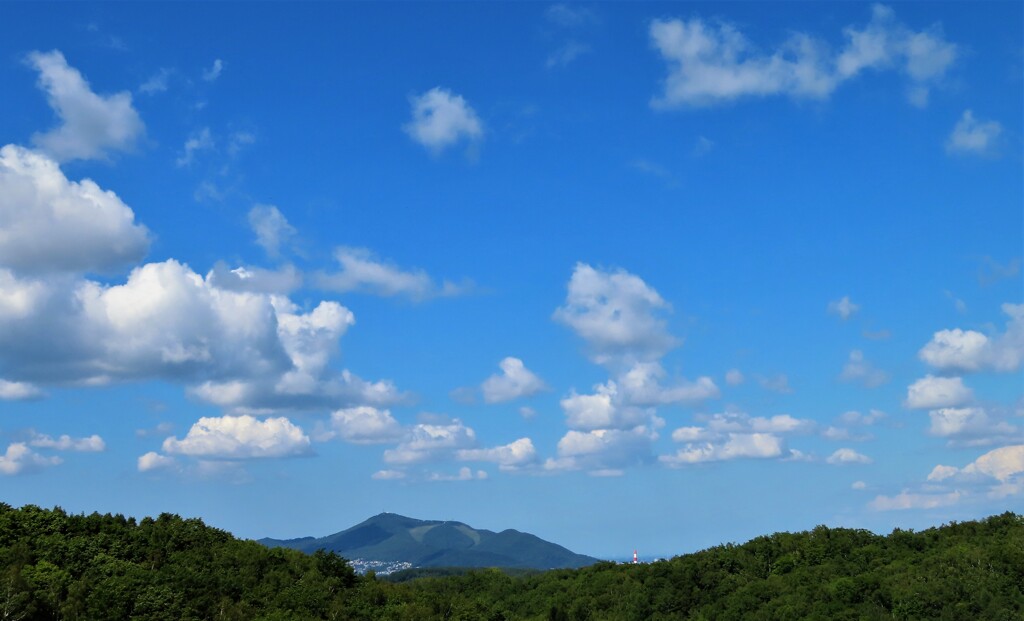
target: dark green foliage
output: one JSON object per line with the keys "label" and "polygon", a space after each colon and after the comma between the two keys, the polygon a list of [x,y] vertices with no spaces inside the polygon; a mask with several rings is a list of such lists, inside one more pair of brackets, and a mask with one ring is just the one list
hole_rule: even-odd
{"label": "dark green foliage", "polygon": [[920,532],[897,530],[885,538],[866,531],[820,527],[804,533],[779,533],[650,564],[625,565],[603,562],[582,569],[511,573],[494,569],[409,570],[394,583],[356,575],[346,561],[333,553],[318,551],[310,555],[284,548],[269,549],[191,520],[168,514],[139,521],[115,515],[74,515],[28,506],[16,510],[0,503],[0,620],[130,620],[134,621],[209,620],[303,621],[312,619],[391,620],[575,620],[860,619],[1017,620],[1024,617],[1024,518],[1008,513],[976,522],[957,523]]}

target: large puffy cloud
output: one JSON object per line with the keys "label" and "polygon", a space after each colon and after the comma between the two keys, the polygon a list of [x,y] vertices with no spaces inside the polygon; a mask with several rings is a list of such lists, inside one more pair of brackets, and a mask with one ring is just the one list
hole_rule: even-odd
{"label": "large puffy cloud", "polygon": [[962,116],[956,124],[946,142],[946,153],[955,154],[988,155],[994,152],[999,138],[1003,130],[1002,125],[995,121],[983,121],[975,118],[972,110],[965,110]]}
{"label": "large puffy cloud", "polygon": [[1011,372],[1019,369],[1024,358],[1024,304],[1013,304],[1007,303],[1002,305],[1002,310],[1009,318],[1004,332],[990,337],[972,330],[953,329],[942,330],[935,333],[930,341],[917,353],[920,359],[931,366],[944,371],[974,372],[984,370]]}
{"label": "large puffy cloud", "polygon": [[1020,430],[1015,426],[1001,420],[982,407],[974,407],[954,408],[950,407],[929,411],[930,424],[929,433],[936,436],[948,438],[951,443],[975,446],[1001,443],[1011,439],[1020,437]]}
{"label": "large puffy cloud", "polygon": [[803,33],[794,34],[780,46],[767,52],[759,51],[734,25],[701,20],[655,19],[649,29],[652,44],[669,65],[663,93],[650,102],[656,108],[715,105],[744,97],[783,95],[799,98],[824,99],[841,84],[867,70],[898,69],[909,78],[908,97],[913,105],[926,106],[930,86],[939,82],[960,53],[957,46],[946,41],[938,29],[915,32],[897,22],[891,9],[875,4],[871,22],[863,27],[849,27],[844,30],[845,44],[838,53],[832,52],[824,42]]}
{"label": "large puffy cloud", "polygon": [[509,444],[492,448],[476,449],[463,449],[456,452],[457,459],[464,461],[483,461],[496,463],[502,471],[514,471],[528,467],[538,462],[537,453],[530,438],[521,438]]}
{"label": "large puffy cloud", "polygon": [[38,398],[43,395],[42,391],[37,387],[29,383],[23,382],[13,382],[0,379],[0,400],[28,400]]}
{"label": "large puffy cloud", "polygon": [[546,384],[535,374],[526,368],[522,360],[514,357],[506,357],[499,364],[502,373],[493,375],[483,382],[481,386],[482,395],[486,403],[499,403],[530,396],[547,389]]}
{"label": "large puffy cloud", "polygon": [[161,447],[165,453],[220,460],[288,457],[310,454],[310,440],[302,430],[285,417],[270,418],[259,420],[251,416],[202,417],[194,424],[184,438],[180,440],[174,437],[167,438]]}
{"label": "large puffy cloud", "polygon": [[675,454],[659,456],[660,462],[671,467],[680,467],[688,464],[746,458],[770,458],[799,456],[799,452],[785,449],[784,435],[808,433],[815,427],[813,422],[783,414],[767,417],[754,417],[738,412],[725,412],[703,417],[704,425],[677,428],[672,434],[673,441],[684,444]]}
{"label": "large puffy cloud", "polygon": [[472,142],[482,139],[484,131],[482,122],[475,111],[462,96],[440,87],[436,87],[411,99],[413,119],[403,126],[404,131],[415,141],[436,153],[465,140]]}
{"label": "large puffy cloud", "polygon": [[984,454],[963,469],[966,474],[979,473],[996,479],[1000,481],[1005,482],[1024,472],[1024,445],[1013,445],[995,449]]}
{"label": "large puffy cloud", "polygon": [[341,271],[332,273],[322,272],[317,275],[316,284],[324,290],[343,292],[358,292],[384,296],[404,295],[418,301],[433,297],[457,295],[464,292],[467,287],[447,281],[438,284],[424,271],[419,269],[408,271],[377,259],[372,252],[364,248],[340,247],[335,250],[335,257],[341,267]]}
{"label": "large puffy cloud", "polygon": [[972,401],[974,395],[972,389],[963,384],[962,378],[956,377],[947,378],[934,376],[929,374],[909,386],[905,403],[906,407],[914,409],[927,409],[957,407]]}
{"label": "large puffy cloud", "polygon": [[221,406],[256,411],[344,407],[356,405],[386,405],[403,399],[390,382],[367,382],[344,370],[338,373],[328,366],[342,335],[355,322],[351,312],[335,302],[323,302],[304,313],[285,297],[220,289],[181,263],[170,260],[136,267],[123,285],[105,286],[89,280],[43,281],[16,278],[0,271],[0,377],[16,382],[93,384],[134,379],[165,379],[186,382],[194,396]]}
{"label": "large puffy cloud", "polygon": [[48,132],[35,134],[32,139],[37,146],[60,161],[102,158],[111,150],[127,151],[133,148],[137,140],[144,132],[144,124],[132,104],[131,94],[126,91],[106,96],[95,94],[79,71],[69,65],[61,52],[55,50],[47,53],[33,52],[27,56],[27,63],[39,72],[39,85],[47,94],[49,103],[61,120],[61,124]]}
{"label": "large puffy cloud", "polygon": [[389,411],[367,406],[360,406],[352,408],[341,409],[331,413],[331,432],[324,435],[323,439],[327,439],[336,435],[348,442],[359,444],[374,444],[385,443],[399,440],[405,435],[405,431],[397,421],[392,416]]}
{"label": "large puffy cloud", "polygon": [[670,309],[669,304],[640,278],[623,270],[609,271],[598,270],[584,263],[578,263],[570,280],[565,304],[554,312],[554,318],[570,327],[590,345],[595,361],[604,363],[616,358],[650,361],[655,360],[677,345],[678,341],[667,332],[665,322],[659,313]]}
{"label": "large puffy cloud", "polygon": [[56,162],[41,154],[13,145],[8,145],[0,149],[0,264],[21,273],[106,271],[141,259],[148,249],[149,235],[145,227],[135,223],[133,211],[112,192],[104,190],[88,178],[78,182],[68,180]]}
{"label": "large puffy cloud", "polygon": [[549,458],[543,465],[544,470],[552,472],[571,470],[585,470],[596,475],[605,476],[622,474],[622,468],[639,465],[652,461],[651,448],[658,435],[651,425],[639,425],[630,429],[597,429],[586,431],[570,430],[559,441],[557,447],[557,458]]}
{"label": "large puffy cloud", "polygon": [[475,448],[477,440],[474,430],[466,426],[458,418],[447,422],[419,423],[408,428],[404,439],[395,448],[386,450],[384,454],[384,461],[393,465],[406,465],[439,460],[452,457],[458,450]]}

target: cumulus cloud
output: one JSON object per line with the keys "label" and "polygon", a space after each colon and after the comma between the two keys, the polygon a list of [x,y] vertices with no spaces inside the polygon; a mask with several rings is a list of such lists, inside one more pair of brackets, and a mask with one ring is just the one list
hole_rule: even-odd
{"label": "cumulus cloud", "polygon": [[693,381],[678,379],[666,385],[661,382],[667,374],[658,362],[638,362],[618,377],[618,383],[627,403],[638,406],[648,406],[674,404],[698,404],[710,399],[718,398],[721,392],[710,377],[702,376]]}
{"label": "cumulus cloud", "polygon": [[888,381],[888,374],[872,365],[865,357],[861,350],[852,350],[849,355],[848,359],[840,375],[840,379],[847,382],[856,382],[870,388],[876,387]]}
{"label": "cumulus cloud", "polygon": [[962,116],[954,127],[945,145],[947,153],[959,155],[990,155],[994,153],[1003,130],[1002,125],[995,121],[983,121],[976,118],[971,110],[965,110]]}
{"label": "cumulus cloud", "polygon": [[29,383],[23,382],[13,382],[0,379],[0,400],[26,400],[35,399],[43,396],[43,392],[37,387]]}
{"label": "cumulus cloud", "polygon": [[487,472],[478,469],[475,473],[469,467],[463,467],[455,474],[431,473],[427,480],[430,481],[459,481],[484,480],[488,478]]}
{"label": "cumulus cloud", "polygon": [[854,464],[867,464],[872,463],[871,458],[850,448],[839,448],[826,459],[827,463],[835,465]]}
{"label": "cumulus cloud", "polygon": [[879,495],[869,503],[869,507],[877,511],[884,511],[918,509],[931,509],[956,504],[963,495],[958,491],[938,494],[920,493],[913,493],[904,491],[899,494],[892,496]]}
{"label": "cumulus cloud", "polygon": [[434,297],[459,295],[467,290],[468,286],[458,285],[447,281],[437,284],[424,270],[405,271],[398,267],[377,259],[371,251],[365,248],[339,247],[335,251],[335,258],[341,267],[341,271],[332,273],[320,272],[315,279],[316,285],[325,290],[340,292],[358,292],[384,296],[406,296],[417,301]]}
{"label": "cumulus cloud", "polygon": [[466,426],[458,418],[447,422],[427,423],[419,423],[407,428],[404,438],[397,446],[384,452],[384,459],[386,463],[394,465],[406,465],[440,460],[452,457],[458,450],[475,448],[477,440],[474,430]]}
{"label": "cumulus cloud", "polygon": [[101,452],[106,449],[106,445],[103,439],[98,435],[93,435],[86,437],[78,438],[74,438],[66,434],[62,435],[57,438],[44,434],[33,433],[28,445],[38,448],[44,448],[67,451],[90,452]]}
{"label": "cumulus cloud", "polygon": [[922,31],[913,31],[897,21],[892,10],[882,5],[874,5],[870,22],[864,27],[850,26],[844,29],[844,44],[836,53],[823,41],[805,33],[794,33],[781,45],[766,51],[760,50],[732,24],[694,19],[656,19],[651,22],[649,32],[652,44],[669,66],[663,93],[651,100],[654,108],[716,105],[747,97],[787,96],[805,99],[826,99],[843,83],[868,70],[897,70],[908,78],[908,99],[916,106],[926,106],[930,88],[941,81],[959,54],[959,47],[946,41],[937,27]]}
{"label": "cumulus cloud", "polygon": [[971,463],[964,467],[962,471],[969,474],[978,473],[994,478],[1004,483],[1024,472],[1024,445],[1019,444],[998,448],[984,454]]}
{"label": "cumulus cloud", "polygon": [[461,95],[453,94],[450,90],[436,87],[423,94],[411,98],[413,120],[403,126],[403,130],[416,142],[424,146],[436,154],[464,140],[472,143],[482,139],[484,132],[482,123],[476,112]]}
{"label": "cumulus cloud", "polygon": [[568,285],[568,292],[565,304],[554,312],[554,319],[569,326],[589,344],[594,360],[602,364],[616,358],[647,361],[656,360],[680,342],[668,333],[661,313],[670,310],[670,305],[640,278],[623,270],[607,271],[596,269],[584,263],[577,263]]}
{"label": "cumulus cloud", "polygon": [[614,429],[626,429],[649,422],[661,422],[650,409],[631,406],[624,402],[615,382],[611,381],[604,384],[596,385],[593,394],[578,394],[573,391],[559,402],[566,416],[566,425],[572,429],[585,430]]}
{"label": "cumulus cloud", "polygon": [[132,104],[131,94],[126,91],[107,96],[95,94],[79,71],[69,65],[61,52],[55,50],[48,52],[31,52],[25,60],[39,73],[38,86],[47,93],[48,102],[61,120],[61,124],[47,132],[34,134],[32,140],[35,145],[58,161],[105,158],[108,151],[130,151],[144,131],[144,124]]}
{"label": "cumulus cloud", "polygon": [[400,440],[406,434],[401,426],[392,416],[389,411],[367,406],[352,407],[332,412],[330,421],[332,433],[325,435],[323,439],[328,439],[336,434],[344,440],[356,444],[373,444],[386,443]]}
{"label": "cumulus cloud", "polygon": [[905,406],[912,409],[929,409],[958,407],[971,401],[974,397],[973,390],[963,384],[962,377],[937,377],[929,374],[908,386],[907,396],[904,402]]}
{"label": "cumulus cloud", "polygon": [[836,315],[843,320],[847,320],[859,311],[860,306],[852,302],[848,296],[845,296],[839,300],[829,302],[827,309],[830,314]]}
{"label": "cumulus cloud", "polygon": [[492,375],[482,383],[481,390],[485,403],[499,403],[530,396],[547,389],[546,384],[536,375],[526,368],[522,360],[512,357],[506,357],[498,364],[502,374]]}
{"label": "cumulus cloud", "polygon": [[550,458],[544,462],[543,469],[550,472],[573,470],[583,470],[600,473],[612,470],[618,471],[626,467],[647,463],[652,460],[651,451],[652,443],[658,438],[658,434],[651,426],[639,425],[630,429],[595,429],[586,431],[570,430],[559,441],[557,447],[557,458]]}
{"label": "cumulus cloud", "polygon": [[679,467],[688,464],[746,458],[800,457],[800,451],[785,451],[783,435],[806,433],[813,429],[814,424],[811,420],[798,419],[787,414],[782,414],[769,417],[754,417],[738,412],[726,412],[704,417],[704,426],[692,426],[677,428],[672,435],[673,441],[685,444],[675,454],[659,456],[660,462],[671,467]]}
{"label": "cumulus cloud", "polygon": [[537,453],[530,438],[521,438],[509,444],[492,448],[476,449],[463,449],[456,452],[457,459],[464,461],[483,461],[498,464],[500,470],[507,471],[515,471],[535,464],[538,460]]}
{"label": "cumulus cloud", "polygon": [[248,212],[248,223],[257,237],[257,244],[263,248],[270,257],[276,257],[280,255],[282,246],[286,245],[296,236],[296,230],[288,221],[276,206],[270,205],[257,204]]}
{"label": "cumulus cloud", "polygon": [[251,416],[202,417],[195,423],[183,439],[171,437],[164,440],[162,449],[165,453],[220,460],[229,460],[263,458],[278,458],[310,454],[310,440],[302,430],[285,417],[269,418],[261,421]]}
{"label": "cumulus cloud", "polygon": [[88,178],[78,182],[67,179],[56,162],[42,154],[13,145],[0,147],[0,271],[5,266],[23,273],[64,272],[104,272],[141,259],[149,248],[149,233],[145,227],[135,223],[135,213],[111,191],[105,191]]}
{"label": "cumulus cloud", "polygon": [[21,441],[9,445],[4,454],[0,456],[0,474],[7,475],[15,475],[35,471],[45,467],[58,465],[62,462],[61,458],[54,456],[48,457],[38,454]]}
{"label": "cumulus cloud", "polygon": [[724,442],[718,443],[689,444],[672,455],[661,455],[658,460],[671,467],[679,467],[683,465],[703,462],[728,460],[742,458],[765,458],[778,457],[782,455],[782,440],[776,435],[769,433],[728,433]]}
{"label": "cumulus cloud", "polygon": [[149,451],[137,459],[137,470],[140,472],[146,472],[173,468],[177,466],[177,462],[173,457],[165,456],[153,451]]}
{"label": "cumulus cloud", "polygon": [[930,423],[929,434],[950,439],[951,443],[975,446],[1005,442],[1010,439],[1020,437],[1020,429],[992,415],[984,408],[978,407],[955,408],[951,407],[933,410],[929,412]]}
{"label": "cumulus cloud", "polygon": [[920,359],[931,366],[943,371],[973,372],[987,370],[1010,372],[1018,370],[1024,358],[1024,304],[1013,304],[1007,303],[1002,305],[1002,310],[1009,318],[1004,332],[995,334],[990,337],[972,330],[953,329],[942,330],[935,333],[930,341],[917,353]]}

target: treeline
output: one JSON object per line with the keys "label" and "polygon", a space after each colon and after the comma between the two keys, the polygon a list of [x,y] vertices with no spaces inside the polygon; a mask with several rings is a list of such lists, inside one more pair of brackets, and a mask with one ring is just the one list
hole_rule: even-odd
{"label": "treeline", "polygon": [[286,549],[269,549],[193,520],[167,514],[138,521],[118,515],[78,515],[31,506],[15,509],[0,503],[0,620],[135,621],[227,620],[503,620],[820,619],[1024,619],[1024,518],[1013,513],[916,532],[898,530],[884,537],[861,530],[817,528],[809,532],[763,536],[741,545],[726,545],[648,565],[599,564],[579,570],[561,570],[514,576],[495,570],[461,572],[394,583],[355,574],[343,558],[327,553],[306,554]]}

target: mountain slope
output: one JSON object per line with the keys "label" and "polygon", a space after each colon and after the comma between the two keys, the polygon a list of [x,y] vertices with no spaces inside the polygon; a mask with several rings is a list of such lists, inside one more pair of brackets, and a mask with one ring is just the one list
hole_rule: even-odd
{"label": "mountain slope", "polygon": [[561,546],[543,540],[533,535],[510,529],[497,534],[492,531],[475,529],[461,522],[447,521],[425,521],[389,513],[382,513],[343,531],[320,538],[307,537],[289,540],[261,539],[260,543],[269,547],[286,547],[310,553],[320,549],[336,553],[346,558],[390,562],[407,562],[416,567],[504,567],[542,569],[583,567],[598,562],[595,558],[576,554]]}

